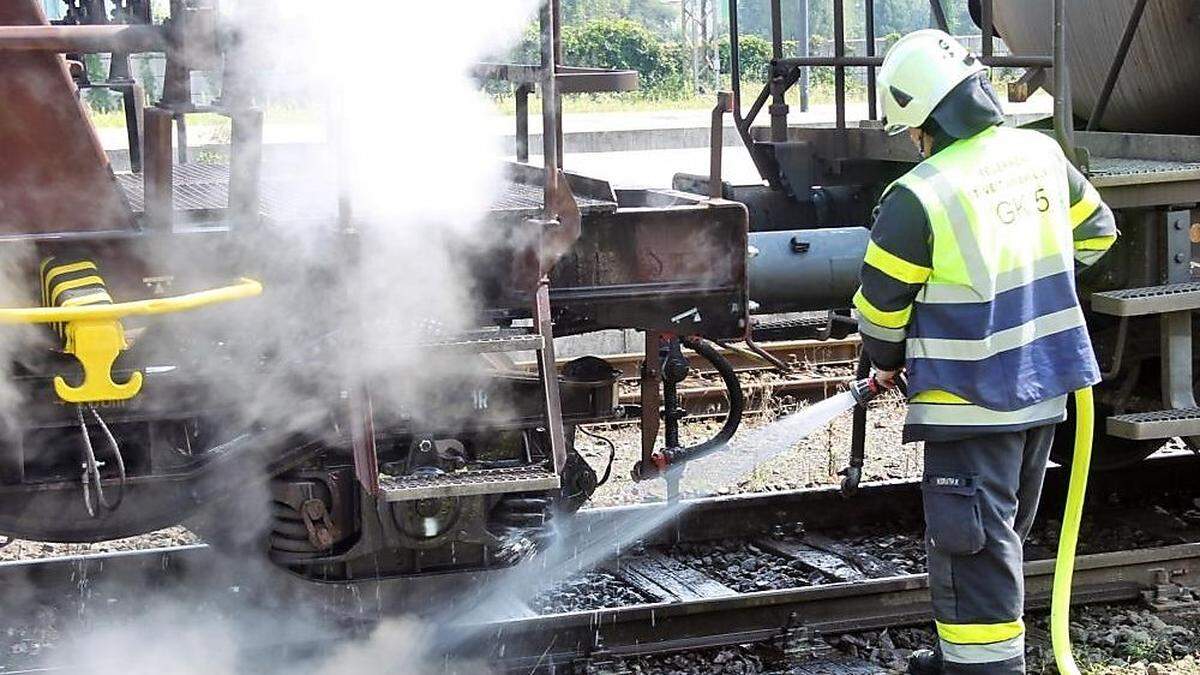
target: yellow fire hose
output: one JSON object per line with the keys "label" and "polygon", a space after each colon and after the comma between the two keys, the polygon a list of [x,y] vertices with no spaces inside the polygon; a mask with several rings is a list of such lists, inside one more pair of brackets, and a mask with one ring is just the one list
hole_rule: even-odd
{"label": "yellow fire hose", "polygon": [[1073,571],[1091,457],[1093,437],[1093,405],[1092,388],[1086,387],[1075,392],[1075,437],[1067,497],[1055,566],[1052,594],[1051,619],[1051,633],[1054,656],[1059,672],[1065,675],[1078,675],[1079,671],[1074,658],[1070,641],[1070,604]]}

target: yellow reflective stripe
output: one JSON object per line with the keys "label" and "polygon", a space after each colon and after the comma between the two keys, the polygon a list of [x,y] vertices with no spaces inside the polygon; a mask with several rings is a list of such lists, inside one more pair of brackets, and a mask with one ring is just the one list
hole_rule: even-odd
{"label": "yellow reflective stripe", "polygon": [[1117,235],[1103,235],[1096,237],[1080,240],[1074,242],[1074,247],[1076,251],[1107,251],[1117,239]]}
{"label": "yellow reflective stripe", "polygon": [[41,272],[43,276],[43,305],[49,305],[50,286],[54,278],[60,275],[89,269],[96,270],[96,265],[91,261],[82,261],[51,267],[48,266],[54,261],[54,258],[48,258],[42,261]]}
{"label": "yellow reflective stripe", "polygon": [[939,641],[944,661],[960,664],[996,664],[1020,657],[1024,654],[1024,634],[1011,639],[987,644],[955,644],[943,639]]}
{"label": "yellow reflective stripe", "polygon": [[939,638],[948,642],[956,644],[989,644],[1012,639],[1023,634],[1025,630],[1022,618],[1013,621],[989,624],[952,624],[935,621]]}
{"label": "yellow reflective stripe", "polygon": [[[969,229],[968,216],[955,196],[951,195],[948,203],[943,200],[932,180],[925,177],[937,174],[935,168],[921,164],[897,181],[897,185],[904,187],[914,194],[923,207],[930,226],[932,241],[932,253],[933,271],[930,278],[942,283],[952,283],[974,287],[977,276],[973,271],[959,244],[961,234],[954,226],[955,218],[963,223],[962,228]],[[965,241],[969,249],[975,245],[972,233]],[[922,171],[918,174],[917,170],[923,167]]]}
{"label": "yellow reflective stripe", "polygon": [[910,399],[914,403],[952,404],[956,405],[971,404],[965,399],[947,391],[941,390],[927,390],[918,393]]}
{"label": "yellow reflective stripe", "polygon": [[889,252],[878,245],[873,240],[869,242],[864,260],[866,264],[870,265],[892,278],[907,284],[920,284],[925,282],[931,274],[930,268],[912,263]]}
{"label": "yellow reflective stripe", "polygon": [[1085,183],[1084,192],[1079,201],[1071,206],[1069,211],[1069,215],[1072,228],[1076,228],[1090,217],[1098,209],[1102,202],[1098,192],[1090,183]]}
{"label": "yellow reflective stripe", "polygon": [[48,305],[54,305],[62,294],[67,291],[91,285],[96,285],[104,288],[104,282],[102,278],[98,276],[92,275],[62,282],[54,286],[49,299]]}
{"label": "yellow reflective stripe", "polygon": [[883,311],[872,305],[865,297],[860,287],[853,298],[853,305],[867,320],[881,327],[897,329],[907,327],[912,311],[912,304],[898,311]]}
{"label": "yellow reflective stripe", "polygon": [[860,334],[874,338],[885,342],[898,343],[904,342],[907,336],[907,332],[905,328],[886,328],[876,325],[860,315],[858,323],[858,329]]}

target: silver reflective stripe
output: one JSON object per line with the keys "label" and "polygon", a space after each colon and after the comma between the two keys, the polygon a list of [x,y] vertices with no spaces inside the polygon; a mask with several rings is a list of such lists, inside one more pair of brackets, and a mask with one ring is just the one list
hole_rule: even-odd
{"label": "silver reflective stripe", "polygon": [[1073,265],[1065,254],[1054,254],[1037,260],[1030,265],[1003,272],[998,275],[995,282],[995,296],[981,298],[977,292],[970,288],[955,284],[939,284],[927,283],[922,289],[917,297],[918,302],[929,304],[940,303],[959,303],[992,301],[998,294],[1016,289],[1042,279],[1073,270]]}
{"label": "silver reflective stripe", "polygon": [[956,644],[943,640],[939,640],[944,661],[962,664],[975,664],[996,663],[1019,657],[1024,655],[1024,634],[1004,641],[986,644]]}
{"label": "silver reflective stripe", "polygon": [[903,342],[906,338],[906,329],[902,328],[888,328],[875,324],[856,312],[858,320],[858,328],[860,333],[886,342],[898,343]]}
{"label": "silver reflective stripe", "polygon": [[910,338],[907,342],[907,354],[909,359],[925,358],[964,361],[979,361],[1007,351],[1025,346],[1039,339],[1085,325],[1083,314],[1078,305],[1036,318],[1023,324],[999,331],[979,340],[935,338]]}
{"label": "silver reflective stripe", "polygon": [[906,424],[951,426],[1007,426],[1061,418],[1066,409],[1067,396],[1063,395],[1014,411],[998,411],[970,404],[909,403]]}
{"label": "silver reflective stripe", "polygon": [[1072,235],[1075,241],[1091,238],[1118,234],[1114,225],[1114,221],[1104,208],[1097,207],[1093,213],[1081,223],[1074,228]]}
{"label": "silver reflective stripe", "polygon": [[970,218],[960,198],[959,192],[947,181],[942,179],[939,170],[928,162],[924,162],[913,169],[911,174],[928,182],[945,210],[955,237],[956,243],[972,282],[973,289],[983,297],[995,296],[989,269],[984,261],[974,232],[970,224]]}
{"label": "silver reflective stripe", "polygon": [[1092,250],[1075,251],[1074,258],[1084,265],[1092,265],[1106,254],[1108,251]]}

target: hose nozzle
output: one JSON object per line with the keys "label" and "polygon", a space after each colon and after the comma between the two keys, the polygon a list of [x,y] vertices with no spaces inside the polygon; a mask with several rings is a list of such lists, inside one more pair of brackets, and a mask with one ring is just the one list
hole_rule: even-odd
{"label": "hose nozzle", "polygon": [[850,387],[850,391],[858,405],[864,408],[882,392],[884,388],[873,375],[853,382]]}
{"label": "hose nozzle", "polygon": [[858,406],[865,408],[868,404],[886,390],[898,387],[901,392],[907,392],[907,382],[903,373],[897,374],[893,380],[887,384],[881,383],[876,377],[874,372],[870,376],[853,382],[850,386],[850,390]]}

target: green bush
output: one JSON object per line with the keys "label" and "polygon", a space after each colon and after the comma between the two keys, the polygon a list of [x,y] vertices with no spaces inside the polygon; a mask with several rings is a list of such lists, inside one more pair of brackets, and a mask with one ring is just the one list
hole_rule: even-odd
{"label": "green bush", "polygon": [[[660,41],[653,33],[637,22],[627,19],[597,18],[578,25],[565,25],[561,33],[564,65],[592,67],[638,71],[641,94],[655,98],[674,96],[685,92],[688,58],[685,50],[677,43]],[[509,60],[518,63],[536,64],[540,62],[540,36],[536,22],[526,28],[521,41],[508,55]],[[489,84],[488,91],[495,94],[500,92],[498,87]]]}
{"label": "green bush", "polygon": [[[739,43],[740,69],[743,79],[765,81],[768,77],[769,64],[772,58],[772,49],[769,41],[758,36],[752,35],[740,36]],[[731,73],[731,62],[730,58],[731,50],[730,41],[726,38],[719,42],[718,48],[721,72],[727,74]]]}
{"label": "green bush", "polygon": [[[122,109],[122,100],[121,95],[109,89],[99,88],[88,88],[83,93],[84,100],[93,111],[100,113],[115,112]],[[89,79],[95,83],[107,80],[107,71],[98,54],[90,54],[84,56],[84,63]]]}
{"label": "green bush", "polygon": [[681,91],[684,81],[682,65],[684,54],[677,46],[671,47],[660,41],[645,27],[629,19],[596,19],[579,26],[566,26],[562,33],[564,61],[569,65],[635,70],[640,74],[642,91],[663,94]]}

